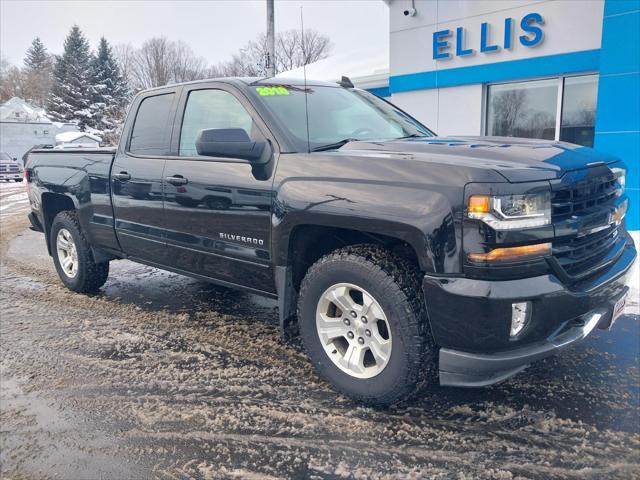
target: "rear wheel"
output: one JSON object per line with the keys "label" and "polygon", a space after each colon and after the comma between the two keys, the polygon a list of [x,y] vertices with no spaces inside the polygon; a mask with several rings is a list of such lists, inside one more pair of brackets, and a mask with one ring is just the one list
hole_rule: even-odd
{"label": "rear wheel", "polygon": [[56,269],[60,278],[67,287],[73,291],[85,293],[97,291],[106,281],[109,271],[109,262],[96,263],[93,256],[90,246],[81,229],[75,212],[65,211],[60,213],[53,219],[50,235],[50,246]]}
{"label": "rear wheel", "polygon": [[426,314],[420,288],[419,273],[411,264],[381,248],[370,246],[352,246],[332,253],[322,258],[309,269],[301,285],[298,308],[301,336],[309,356],[319,372],[339,391],[361,402],[382,406],[390,405],[410,397],[435,366],[434,349],[427,326]]}

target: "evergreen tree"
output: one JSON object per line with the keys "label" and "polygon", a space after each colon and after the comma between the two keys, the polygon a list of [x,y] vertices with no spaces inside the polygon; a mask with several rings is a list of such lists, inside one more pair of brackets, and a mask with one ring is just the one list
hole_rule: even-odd
{"label": "evergreen tree", "polygon": [[92,127],[109,131],[116,128],[123,120],[124,109],[129,97],[129,91],[127,83],[122,76],[118,65],[113,55],[112,50],[104,36],[100,41],[98,50],[92,62],[90,93],[91,97]]}
{"label": "evergreen tree", "polygon": [[52,71],[51,58],[40,39],[36,37],[27,51],[25,56],[23,73],[24,77],[24,98],[30,102],[41,107],[45,105],[52,81]]}
{"label": "evergreen tree", "polygon": [[73,25],[64,43],[64,53],[56,58],[53,76],[53,85],[49,97],[47,110],[54,120],[77,123],[81,130],[85,130],[92,122],[92,114],[89,107],[91,103],[89,91],[92,59],[88,41],[77,25]]}
{"label": "evergreen tree", "polygon": [[25,70],[28,72],[41,72],[50,68],[51,64],[51,60],[46,48],[39,38],[40,37],[36,37],[27,51],[24,61]]}

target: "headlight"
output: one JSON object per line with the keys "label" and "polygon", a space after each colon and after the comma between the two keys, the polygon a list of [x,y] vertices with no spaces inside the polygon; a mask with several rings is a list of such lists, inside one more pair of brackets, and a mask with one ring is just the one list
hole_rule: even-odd
{"label": "headlight", "polygon": [[469,197],[467,214],[469,218],[480,220],[496,230],[523,229],[551,224],[551,211],[550,192],[543,192],[534,194],[514,195],[496,196],[476,195]]}
{"label": "headlight", "polygon": [[625,190],[626,178],[626,171],[622,168],[617,167],[611,169],[614,174],[616,179],[616,194],[618,197],[622,196]]}

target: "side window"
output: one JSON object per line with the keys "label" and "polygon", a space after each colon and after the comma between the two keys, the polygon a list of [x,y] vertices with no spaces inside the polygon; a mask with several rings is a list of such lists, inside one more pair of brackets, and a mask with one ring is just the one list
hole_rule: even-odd
{"label": "side window", "polygon": [[133,128],[129,149],[130,153],[142,155],[166,155],[169,149],[170,135],[170,128],[169,117],[171,110],[174,94],[170,93],[144,98],[138,109]]}
{"label": "side window", "polygon": [[223,90],[210,89],[206,90],[197,90],[190,92],[184,114],[180,137],[179,156],[198,156],[195,141],[200,130],[206,129],[239,128],[244,129],[251,138],[255,136],[253,120],[251,116],[237,99],[231,94]]}

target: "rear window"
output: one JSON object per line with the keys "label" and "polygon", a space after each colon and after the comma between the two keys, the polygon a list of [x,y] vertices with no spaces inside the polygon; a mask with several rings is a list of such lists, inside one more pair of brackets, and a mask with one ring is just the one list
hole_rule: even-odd
{"label": "rear window", "polygon": [[129,152],[134,154],[147,155],[167,155],[169,150],[170,134],[170,125],[169,117],[172,110],[172,104],[175,93],[170,93],[144,98],[139,107],[135,120],[129,147]]}

